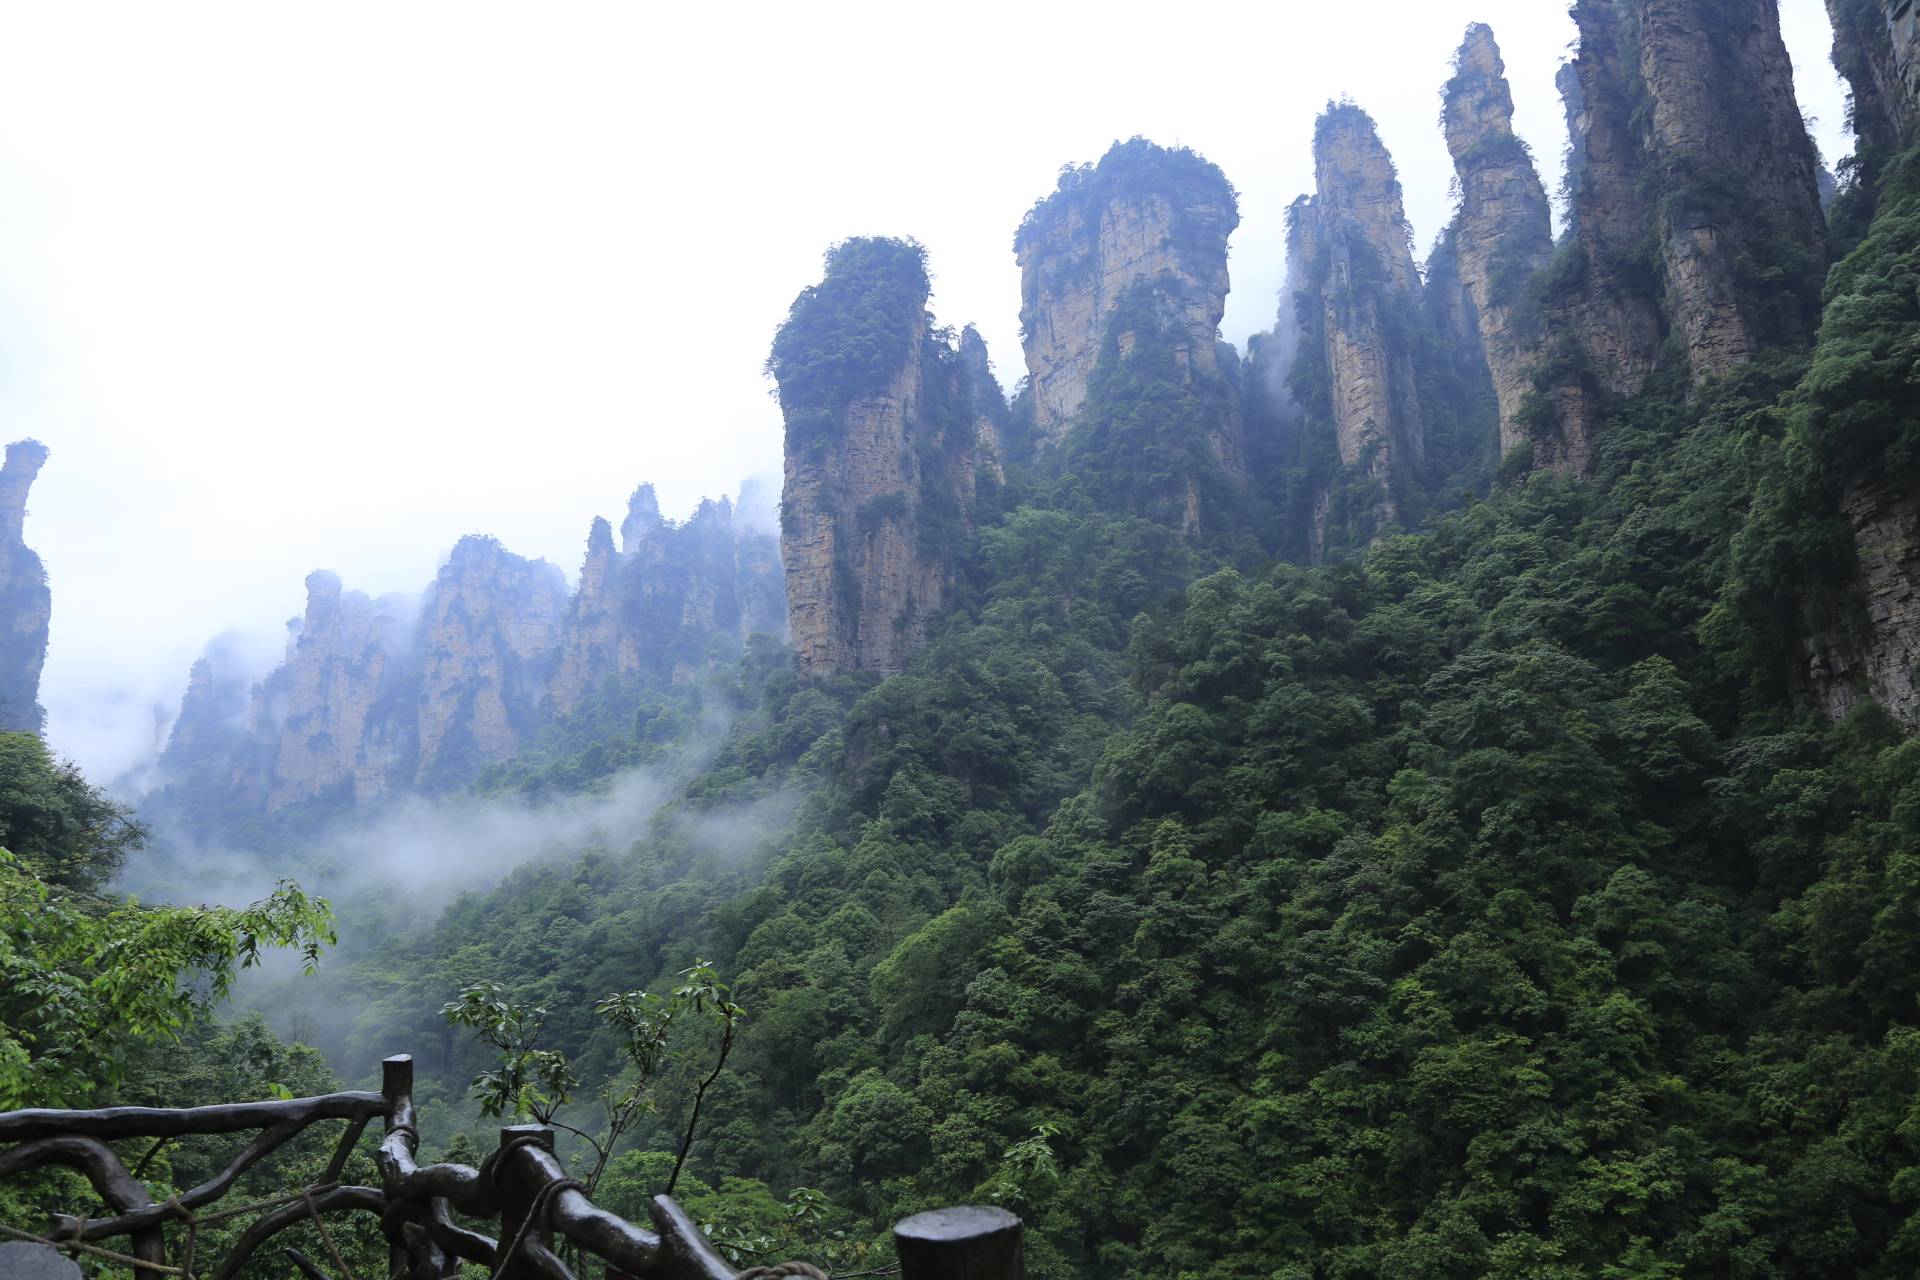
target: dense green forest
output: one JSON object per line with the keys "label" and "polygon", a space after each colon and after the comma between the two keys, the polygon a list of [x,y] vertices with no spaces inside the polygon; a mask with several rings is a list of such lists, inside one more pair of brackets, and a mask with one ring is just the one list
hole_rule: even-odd
{"label": "dense green forest", "polygon": [[[1080,421],[1061,449],[1020,454],[967,518],[955,602],[901,675],[801,680],[786,649],[764,636],[699,680],[609,687],[475,787],[479,799],[593,796],[628,768],[654,769],[670,790],[642,836],[556,851],[437,911],[381,891],[317,902],[291,886],[244,912],[138,907],[102,895],[142,829],[28,735],[0,738],[0,1107],[134,1100],[178,1104],[360,1079],[387,1053],[419,1058],[425,1150],[471,1159],[500,1115],[540,1114],[598,1134],[605,1098],[632,1097],[619,1148],[592,1173],[600,1202],[632,1216],[687,1163],[675,1194],[732,1245],[853,1265],[884,1259],[886,1225],[912,1211],[969,1201],[1005,1204],[1023,1216],[1036,1278],[1890,1276],[1920,1274],[1920,743],[1871,701],[1832,721],[1798,687],[1809,631],[1833,622],[1856,553],[1839,509],[1845,477],[1920,470],[1920,148],[1856,174],[1833,219],[1841,244],[1813,350],[1773,352],[1699,388],[1671,369],[1611,410],[1588,478],[1531,470],[1524,444],[1493,473],[1486,393],[1454,388],[1432,323],[1408,313],[1440,440],[1401,531],[1301,564],[1302,507],[1338,462],[1254,394],[1258,360],[1195,387],[1146,292],[1122,300]],[[835,250],[851,274],[801,295],[772,359],[802,378],[789,444],[817,450],[857,396],[885,383],[903,292],[925,291],[918,247],[866,240]],[[1246,403],[1255,496],[1208,487],[1206,535],[1181,529],[1181,478],[1220,485],[1207,444]],[[252,986],[244,1002],[275,1017],[211,1018],[240,967],[281,945],[320,967]],[[77,1191],[72,1180],[0,1189],[0,1220]],[[1304,363],[1289,390],[1309,422],[1329,392]],[[296,1148],[254,1178],[289,1182],[325,1153]],[[190,1186],[216,1156],[182,1147],[165,1181]],[[463,991],[510,1012],[460,1015]]]}

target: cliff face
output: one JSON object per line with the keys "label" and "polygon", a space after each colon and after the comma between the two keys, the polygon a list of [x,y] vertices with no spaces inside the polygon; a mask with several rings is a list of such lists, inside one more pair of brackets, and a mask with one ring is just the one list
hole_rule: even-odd
{"label": "cliff face", "polygon": [[1455,269],[1471,304],[1477,338],[1484,355],[1499,406],[1502,452],[1523,438],[1517,418],[1533,387],[1532,366],[1539,353],[1542,336],[1538,311],[1529,305],[1529,281],[1552,257],[1550,205],[1529,153],[1511,129],[1514,107],[1501,56],[1490,26],[1475,24],[1469,28],[1444,96],[1443,122],[1460,189],[1461,205],[1450,235]]}
{"label": "cliff face", "polygon": [[1864,697],[1873,697],[1909,728],[1920,727],[1920,689],[1916,689],[1916,667],[1920,665],[1920,498],[1907,477],[1894,478],[1883,474],[1857,477],[1841,495],[1840,510],[1853,534],[1857,569],[1852,589],[1864,629],[1859,635],[1835,630],[1814,635],[1807,682],[1816,701],[1830,715],[1839,719]]}
{"label": "cliff face", "polygon": [[737,654],[750,634],[783,634],[785,608],[775,539],[766,530],[736,518],[734,505],[726,499],[703,502],[690,520],[676,525],[661,518],[652,485],[642,485],[633,495],[622,528],[622,550],[615,552],[609,522],[596,518],[591,528],[579,587],[566,610],[548,689],[552,710],[563,715],[575,711],[590,694],[608,682],[642,674],[686,677],[716,657]]}
{"label": "cliff face", "polygon": [[[1748,0],[1733,7],[1739,17],[1728,31],[1724,0],[1645,0],[1641,21],[1641,70],[1652,105],[1649,126],[1655,153],[1678,184],[1667,200],[1662,248],[1670,309],[1696,379],[1724,374],[1766,346],[1810,346],[1819,313],[1819,287],[1826,267],[1825,222],[1819,203],[1817,156],[1798,106],[1775,0]],[[1783,298],[1778,287],[1743,278],[1742,257],[1772,262],[1794,248],[1807,255]],[[1736,183],[1737,196],[1723,194],[1727,183]]]}
{"label": "cliff face", "polygon": [[[1005,480],[1004,464],[1015,442],[1011,437],[1011,414],[1003,391],[993,374],[986,344],[974,326],[968,325],[962,330],[959,352],[968,398],[973,414],[974,457],[972,465],[964,469],[962,483],[970,486],[981,476],[990,476],[995,484]],[[968,492],[967,505],[971,507],[974,494]]]}
{"label": "cliff face", "polygon": [[791,641],[802,673],[815,678],[852,670],[897,673],[947,601],[955,549],[974,489],[975,417],[961,353],[931,332],[926,306],[929,288],[921,250],[898,240],[855,239],[832,250],[823,282],[802,292],[776,339],[772,360],[786,426],[781,552],[785,569]]}
{"label": "cliff face", "polygon": [[[1419,399],[1413,354],[1401,337],[1404,320],[1422,312],[1422,300],[1401,191],[1391,159],[1369,116],[1357,107],[1338,104],[1320,117],[1314,139],[1316,194],[1295,202],[1289,228],[1290,292],[1305,333],[1301,357],[1324,362],[1326,412],[1340,466],[1371,481],[1372,493],[1348,519],[1364,530],[1375,530],[1400,514],[1402,481],[1419,466],[1426,444],[1425,414]],[[1309,534],[1310,550],[1316,558],[1326,549],[1336,479],[1330,476],[1316,493]]]}
{"label": "cliff face", "polygon": [[[1694,381],[1723,375],[1768,347],[1802,347],[1811,343],[1826,255],[1816,155],[1799,112],[1774,0],[1577,0],[1577,101],[1569,101],[1578,165],[1572,176],[1574,261],[1548,320],[1553,372],[1548,388],[1559,416],[1559,433],[1535,442],[1540,462],[1576,471],[1587,469],[1603,400],[1637,392],[1651,373],[1670,334]],[[1751,262],[1787,265],[1785,280],[1751,273]]]}
{"label": "cliff face", "polygon": [[537,724],[566,601],[565,581],[555,566],[513,555],[492,538],[472,536],[460,540],[424,598],[419,633],[421,661],[415,782],[421,785],[448,784],[471,777],[480,765],[512,755]]}
{"label": "cliff face", "polygon": [[1825,0],[1834,35],[1832,61],[1850,87],[1849,118],[1856,136],[1858,158],[1862,161],[1861,178],[1871,179],[1897,151],[1920,106],[1920,13],[1910,5],[1894,4],[1886,0]]}
{"label": "cliff face", "polygon": [[420,601],[347,592],[331,572],[309,575],[307,610],[292,623],[284,663],[254,686],[244,726],[233,704],[248,702],[234,658],[212,651],[196,664],[156,774],[162,787],[177,788],[189,808],[219,807],[232,814],[278,810],[306,802],[361,804],[391,792],[464,786],[486,765],[515,754],[542,725],[579,707],[591,694],[640,674],[669,679],[699,671],[715,654],[738,652],[750,631],[781,632],[784,609],[775,541],[765,512],[752,527],[736,524],[729,501],[706,503],[681,526],[662,519],[650,485],[635,492],[622,531],[627,549],[616,552],[611,524],[594,520],[579,588],[570,599],[557,568],[511,554],[489,537],[462,538]]}
{"label": "cliff face", "polygon": [[[411,728],[401,719],[375,712],[404,678],[412,604],[394,596],[373,600],[359,592],[344,592],[338,576],[319,570],[307,577],[307,604],[303,617],[290,622],[286,662],[255,689],[250,713],[248,755],[237,771],[268,811],[323,797],[361,803],[385,793],[394,780],[397,766],[411,758]],[[163,768],[186,769],[190,762],[163,758]]]}
{"label": "cliff face", "polygon": [[1227,238],[1238,224],[1236,198],[1218,169],[1189,152],[1166,150],[1138,138],[1114,146],[1098,164],[1066,171],[1056,192],[1031,211],[1016,237],[1015,249],[1022,276],[1023,342],[1035,431],[1043,444],[1057,444],[1075,421],[1108,337],[1109,320],[1120,301],[1137,282],[1150,281],[1160,311],[1169,322],[1180,363],[1195,376],[1218,376],[1216,337],[1228,293]]}
{"label": "cliff face", "polygon": [[52,600],[41,559],[23,541],[28,492],[49,454],[37,441],[27,440],[8,444],[0,474],[0,615],[5,616],[0,628],[0,732],[40,732],[45,716],[38,703],[39,682],[46,654]]}

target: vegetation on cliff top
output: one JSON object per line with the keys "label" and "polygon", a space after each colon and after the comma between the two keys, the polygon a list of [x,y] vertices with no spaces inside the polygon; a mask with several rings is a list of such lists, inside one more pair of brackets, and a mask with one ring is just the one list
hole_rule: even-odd
{"label": "vegetation on cliff top", "polygon": [[929,289],[924,248],[910,241],[887,238],[854,238],[827,251],[823,281],[801,291],[776,335],[766,369],[778,380],[789,452],[801,452],[838,429],[849,404],[884,391],[914,354],[914,337],[923,319]]}
{"label": "vegetation on cliff top", "polygon": [[1052,232],[1071,211],[1097,210],[1118,199],[1166,198],[1172,193],[1187,193],[1204,198],[1171,200],[1178,233],[1197,208],[1212,204],[1224,210],[1224,228],[1218,231],[1222,238],[1239,224],[1237,194],[1221,169],[1188,147],[1167,148],[1138,136],[1114,144],[1099,162],[1062,166],[1055,192],[1037,201],[1023,219],[1014,239],[1016,252],[1036,243]]}

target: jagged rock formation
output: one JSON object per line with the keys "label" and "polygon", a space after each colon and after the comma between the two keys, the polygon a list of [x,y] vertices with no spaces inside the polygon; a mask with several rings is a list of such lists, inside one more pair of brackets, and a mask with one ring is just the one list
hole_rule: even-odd
{"label": "jagged rock formation", "polygon": [[636,676],[685,677],[724,652],[738,653],[750,631],[781,631],[784,606],[770,512],[751,525],[735,521],[729,501],[708,502],[684,525],[663,521],[650,485],[635,492],[623,529],[627,549],[616,553],[610,523],[594,520],[579,590],[569,599],[560,571],[543,561],[523,559],[486,536],[462,538],[420,600],[345,591],[336,574],[310,574],[306,612],[290,623],[285,661],[246,695],[236,659],[219,642],[196,664],[155,775],[160,788],[177,792],[189,807],[226,806],[229,816],[278,811],[301,803],[362,804],[394,791],[464,786],[485,766],[518,752],[543,724],[576,710],[590,695]]}
{"label": "jagged rock formation", "polygon": [[[1538,461],[1576,471],[1587,469],[1602,401],[1641,389],[1671,335],[1694,380],[1723,375],[1769,346],[1805,347],[1811,340],[1826,257],[1815,152],[1798,109],[1774,0],[1580,0],[1573,9],[1580,49],[1573,64],[1579,98],[1568,103],[1577,157],[1572,183],[1573,261],[1547,318],[1550,336],[1545,380],[1560,422],[1557,436],[1536,441]],[[1788,265],[1786,281],[1752,272],[1754,262]]]}
{"label": "jagged rock formation", "polygon": [[[1314,143],[1317,194],[1297,200],[1290,213],[1288,294],[1305,332],[1301,359],[1319,359],[1324,365],[1326,412],[1340,466],[1373,482],[1367,512],[1350,515],[1365,530],[1376,530],[1401,514],[1403,481],[1419,466],[1426,445],[1425,414],[1419,398],[1412,352],[1398,336],[1404,329],[1394,321],[1419,315],[1422,303],[1402,194],[1393,163],[1368,114],[1350,103],[1330,106],[1317,122]],[[1309,550],[1316,560],[1326,550],[1334,476],[1316,491],[1309,527]]]}
{"label": "jagged rock formation", "polygon": [[554,712],[570,714],[596,689],[641,673],[687,676],[721,654],[737,653],[748,634],[783,632],[785,607],[774,536],[737,518],[729,500],[703,502],[689,521],[677,525],[662,519],[652,485],[642,485],[632,496],[616,554],[610,524],[597,517],[591,526],[579,586],[566,610],[547,691]]}
{"label": "jagged rock formation", "polygon": [[[1523,438],[1517,420],[1533,388],[1532,367],[1542,340],[1539,312],[1529,301],[1530,280],[1552,257],[1551,218],[1547,195],[1527,149],[1512,130],[1514,104],[1492,28],[1478,22],[1469,27],[1443,100],[1443,125],[1459,184],[1461,204],[1449,237],[1453,268],[1471,303],[1473,329],[1484,355],[1499,407],[1502,452]],[[1430,265],[1430,286],[1439,284]]]}
{"label": "jagged rock formation", "polygon": [[0,629],[0,732],[40,732],[45,716],[38,702],[39,684],[46,654],[51,611],[51,595],[41,559],[24,541],[24,523],[29,490],[48,457],[48,450],[35,440],[23,440],[8,445],[0,472],[0,606],[6,622]]}
{"label": "jagged rock formation", "polygon": [[[374,712],[402,680],[414,607],[402,597],[370,598],[360,592],[345,592],[337,575],[317,570],[306,578],[307,602],[303,616],[290,621],[286,661],[255,688],[250,711],[247,755],[234,772],[268,812],[307,800],[325,798],[363,803],[384,793],[394,780],[397,765],[413,755],[404,718]],[[170,745],[161,762],[163,775],[186,763]]]}
{"label": "jagged rock formation", "polygon": [[[1034,429],[1043,444],[1058,444],[1075,420],[1109,335],[1109,319],[1124,295],[1140,281],[1150,282],[1158,306],[1176,336],[1176,359],[1196,378],[1219,374],[1215,342],[1228,290],[1227,239],[1240,220],[1234,193],[1218,169],[1191,152],[1165,149],[1137,138],[1115,145],[1099,163],[1064,171],[1057,191],[1032,209],[1016,236],[1015,249],[1022,276],[1021,322]],[[1237,446],[1223,440],[1222,456]]]}
{"label": "jagged rock formation", "polygon": [[801,293],[776,338],[769,364],[778,384],[786,431],[781,549],[785,572],[791,642],[802,674],[822,678],[845,671],[897,673],[947,602],[957,545],[977,483],[976,422],[963,354],[931,330],[924,253],[915,245],[888,239],[853,239],[829,251],[824,279]]}
{"label": "jagged rock formation", "polygon": [[567,587],[559,570],[543,561],[529,561],[507,551],[493,538],[470,536],[460,540],[424,598],[420,624],[422,666],[418,710],[416,784],[453,783],[471,777],[481,765],[513,754],[539,722],[552,655],[559,643]]}

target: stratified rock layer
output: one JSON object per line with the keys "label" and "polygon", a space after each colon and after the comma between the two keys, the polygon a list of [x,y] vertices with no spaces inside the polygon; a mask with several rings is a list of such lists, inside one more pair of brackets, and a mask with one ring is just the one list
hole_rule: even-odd
{"label": "stratified rock layer", "polygon": [[0,610],[5,622],[0,624],[0,732],[39,732],[45,718],[38,701],[40,679],[46,655],[51,611],[51,596],[41,558],[23,542],[26,505],[31,486],[48,457],[48,450],[36,441],[28,440],[8,444],[0,474]]}
{"label": "stratified rock layer", "polygon": [[1461,205],[1452,229],[1451,244],[1457,274],[1471,301],[1474,325],[1499,405],[1502,451],[1515,445],[1523,436],[1517,420],[1533,388],[1532,367],[1543,339],[1537,309],[1529,306],[1529,283],[1552,257],[1551,216],[1546,192],[1528,152],[1512,129],[1514,104],[1492,28],[1476,23],[1469,28],[1444,97],[1443,122],[1460,189]]}
{"label": "stratified rock layer", "polygon": [[1227,238],[1239,222],[1235,196],[1218,169],[1190,152],[1165,149],[1138,138],[1116,145],[1099,163],[1065,171],[1057,191],[1027,215],[1014,244],[1022,275],[1021,321],[1034,428],[1042,443],[1058,443],[1073,424],[1100,359],[1114,308],[1137,282],[1149,280],[1177,338],[1179,357],[1196,376],[1218,375],[1216,338],[1228,291]]}

